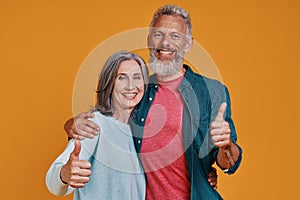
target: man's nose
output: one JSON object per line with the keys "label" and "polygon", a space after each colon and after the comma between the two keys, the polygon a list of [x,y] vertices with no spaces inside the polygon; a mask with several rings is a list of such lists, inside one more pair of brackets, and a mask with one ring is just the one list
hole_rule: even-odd
{"label": "man's nose", "polygon": [[171,42],[170,41],[170,37],[168,35],[164,35],[162,38],[162,42],[161,43],[163,47],[170,47]]}

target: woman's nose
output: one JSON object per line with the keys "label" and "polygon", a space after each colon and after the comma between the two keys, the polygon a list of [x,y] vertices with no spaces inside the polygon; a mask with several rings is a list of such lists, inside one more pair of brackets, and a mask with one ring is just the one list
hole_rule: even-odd
{"label": "woman's nose", "polygon": [[127,84],[127,89],[131,90],[135,88],[134,83],[134,81],[130,78],[129,77]]}

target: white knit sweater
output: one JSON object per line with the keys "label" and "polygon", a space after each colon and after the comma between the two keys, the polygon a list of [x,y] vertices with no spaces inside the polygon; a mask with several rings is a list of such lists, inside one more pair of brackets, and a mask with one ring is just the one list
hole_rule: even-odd
{"label": "white knit sweater", "polygon": [[60,178],[60,169],[68,160],[70,155],[74,148],[74,140],[70,140],[65,150],[52,164],[46,175],[46,183],[49,190],[52,194],[59,196],[64,196],[69,194],[74,190],[74,199],[79,200],[85,200],[103,199],[107,200],[112,199],[128,199],[141,200],[145,199],[145,178],[141,167],[138,160],[132,137],[130,126],[114,119],[114,118],[105,116],[95,111],[95,117],[91,120],[100,126],[100,134],[92,139],[84,139],[81,143],[81,151],[79,157],[79,159],[91,161],[92,167],[92,174],[89,181],[84,188],[79,189],[75,189],[63,183]]}

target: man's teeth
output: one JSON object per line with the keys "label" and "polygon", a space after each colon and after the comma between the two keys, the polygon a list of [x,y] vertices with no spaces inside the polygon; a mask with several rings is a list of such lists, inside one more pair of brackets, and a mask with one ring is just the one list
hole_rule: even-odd
{"label": "man's teeth", "polygon": [[166,55],[171,54],[173,53],[171,51],[167,51],[161,50],[159,52],[162,54]]}

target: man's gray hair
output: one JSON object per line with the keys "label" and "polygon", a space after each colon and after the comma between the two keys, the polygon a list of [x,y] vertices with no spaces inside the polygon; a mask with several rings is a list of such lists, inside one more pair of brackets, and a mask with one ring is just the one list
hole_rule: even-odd
{"label": "man's gray hair", "polygon": [[150,24],[150,28],[154,26],[153,25],[160,16],[165,15],[179,16],[183,18],[185,22],[187,29],[187,37],[188,39],[192,39],[192,26],[190,16],[188,12],[182,8],[176,5],[172,5],[168,4],[159,8],[154,14],[153,18]]}

